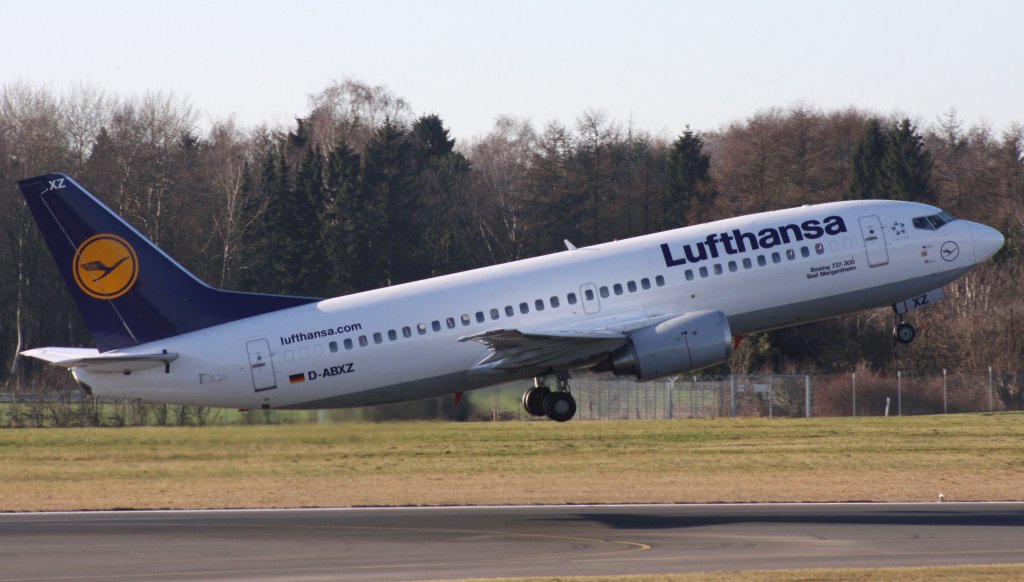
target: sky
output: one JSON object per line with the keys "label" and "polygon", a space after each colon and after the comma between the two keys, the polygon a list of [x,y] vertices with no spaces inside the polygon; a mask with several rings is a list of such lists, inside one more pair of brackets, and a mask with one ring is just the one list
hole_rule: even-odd
{"label": "sky", "polygon": [[854,106],[885,115],[897,113],[929,125],[954,109],[967,126],[986,122],[998,133],[1024,116],[1024,2],[1013,0],[848,1],[822,0],[708,1],[603,0],[555,1],[421,0],[159,1],[153,0],[0,0],[0,85],[25,82],[59,91],[83,83],[122,97],[167,90],[188,99],[200,113],[200,126],[233,116],[240,125],[285,124],[309,112],[309,96],[347,78],[385,87],[409,102],[415,114],[438,114],[459,141],[486,134],[501,114],[530,119],[538,129],[553,119],[571,125],[585,110],[602,111],[615,121],[659,134],[676,135],[687,125],[702,131],[715,130],[769,108],[806,104],[826,111]]}

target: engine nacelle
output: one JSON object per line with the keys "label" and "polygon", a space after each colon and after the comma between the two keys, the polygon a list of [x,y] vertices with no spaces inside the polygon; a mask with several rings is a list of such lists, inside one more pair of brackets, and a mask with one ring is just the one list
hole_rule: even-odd
{"label": "engine nacelle", "polygon": [[725,361],[733,352],[733,339],[726,316],[720,311],[700,311],[689,313],[640,330],[631,335],[627,344],[611,353],[609,361],[599,368],[612,371],[616,375],[634,375],[641,380],[647,380],[715,365]]}

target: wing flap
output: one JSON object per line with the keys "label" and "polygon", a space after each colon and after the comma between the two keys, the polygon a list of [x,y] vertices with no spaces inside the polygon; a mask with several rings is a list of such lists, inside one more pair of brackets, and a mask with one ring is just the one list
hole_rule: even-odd
{"label": "wing flap", "polygon": [[573,368],[583,366],[600,358],[626,341],[625,333],[607,330],[575,331],[539,331],[508,329],[499,329],[460,338],[459,342],[476,341],[485,345],[493,351],[475,365],[471,372],[480,373],[521,369]]}

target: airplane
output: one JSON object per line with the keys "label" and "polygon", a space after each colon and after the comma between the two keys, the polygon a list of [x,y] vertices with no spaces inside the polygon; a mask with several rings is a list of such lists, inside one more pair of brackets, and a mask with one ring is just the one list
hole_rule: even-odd
{"label": "airplane", "polygon": [[20,189],[94,340],[95,348],[42,347],[21,353],[68,369],[82,388],[94,397],[246,409],[321,409],[373,405],[455,394],[507,382],[534,380],[521,399],[528,414],[565,422],[576,414],[569,383],[572,373],[585,370],[649,380],[725,363],[741,336],[890,305],[896,318],[895,341],[909,343],[917,333],[904,314],[944,299],[942,287],[982,264],[1004,245],[1002,233],[985,225],[956,218],[936,207],[914,202],[882,200],[842,201],[760,213],[580,248],[566,241],[567,251],[329,299],[248,293],[216,289],[198,279],[69,176],[57,172],[20,181]]}

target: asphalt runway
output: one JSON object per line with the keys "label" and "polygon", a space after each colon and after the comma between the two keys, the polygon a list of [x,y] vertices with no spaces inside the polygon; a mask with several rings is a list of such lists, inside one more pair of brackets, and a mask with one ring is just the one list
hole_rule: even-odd
{"label": "asphalt runway", "polygon": [[937,504],[820,504],[431,508],[60,513],[52,514],[0,514],[0,581],[17,580],[416,580],[490,577],[592,575],[789,568],[819,568],[1024,563],[1024,503]]}

